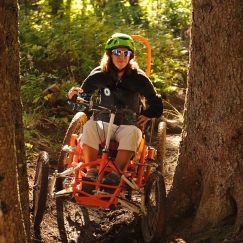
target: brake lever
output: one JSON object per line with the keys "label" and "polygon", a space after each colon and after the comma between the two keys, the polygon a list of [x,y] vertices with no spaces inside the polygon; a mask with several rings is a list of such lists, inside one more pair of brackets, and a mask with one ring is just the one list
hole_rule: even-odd
{"label": "brake lever", "polygon": [[79,105],[83,105],[84,106],[90,110],[92,110],[93,106],[93,100],[91,99],[88,101],[81,97],[77,97],[76,103]]}

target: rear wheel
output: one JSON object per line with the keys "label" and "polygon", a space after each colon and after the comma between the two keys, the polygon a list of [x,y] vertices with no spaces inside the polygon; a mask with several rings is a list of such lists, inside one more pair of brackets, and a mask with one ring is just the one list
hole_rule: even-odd
{"label": "rear wheel", "polygon": [[[78,135],[82,133],[83,131],[83,126],[86,122],[87,121],[87,117],[85,113],[83,112],[80,112],[76,113],[71,122],[68,128],[63,141],[62,147],[66,145],[70,145],[71,141],[72,134],[76,134]],[[58,162],[58,167],[57,165],[58,172],[61,172],[65,170],[65,163],[66,159],[69,155],[69,152],[63,151],[62,149]],[[62,182],[61,178],[58,178],[56,182],[57,189],[60,190],[62,189]]]}
{"label": "rear wheel", "polygon": [[159,171],[154,171],[149,177],[146,183],[145,190],[145,203],[147,210],[147,215],[142,217],[141,222],[141,226],[142,230],[143,238],[146,243],[156,243],[160,241],[162,237],[163,232],[165,223],[166,205],[166,194],[164,181],[163,177]]}
{"label": "rear wheel", "polygon": [[157,165],[158,163],[157,171],[159,171],[163,176],[164,174],[164,164],[166,149],[166,123],[162,121],[158,124],[157,145]]}
{"label": "rear wheel", "polygon": [[35,229],[39,229],[40,224],[43,218],[44,213],[46,205],[47,196],[48,190],[48,181],[49,161],[49,156],[47,152],[44,151],[40,153],[39,158],[37,164],[35,178],[33,192],[33,209],[34,227]]}

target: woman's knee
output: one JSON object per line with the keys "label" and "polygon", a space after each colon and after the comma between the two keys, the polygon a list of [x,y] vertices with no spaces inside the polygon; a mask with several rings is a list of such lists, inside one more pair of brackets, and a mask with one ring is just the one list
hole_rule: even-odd
{"label": "woman's knee", "polygon": [[131,127],[131,125],[129,126],[125,129],[125,132],[126,136],[131,136],[135,138],[140,141],[142,137],[142,133],[140,129],[135,126],[132,125]]}
{"label": "woman's knee", "polygon": [[141,130],[134,126],[127,126],[122,132],[119,137],[120,137],[119,141],[119,149],[129,150],[133,151],[137,151],[136,150],[142,138],[142,134]]}
{"label": "woman's knee", "polygon": [[86,122],[83,127],[84,130],[94,130],[96,122],[91,120],[87,122]]}
{"label": "woman's knee", "polygon": [[90,147],[92,143],[96,144],[97,146],[102,143],[105,139],[104,137],[105,133],[103,129],[102,125],[95,121],[88,121],[84,126],[83,128],[82,143],[87,143]]}

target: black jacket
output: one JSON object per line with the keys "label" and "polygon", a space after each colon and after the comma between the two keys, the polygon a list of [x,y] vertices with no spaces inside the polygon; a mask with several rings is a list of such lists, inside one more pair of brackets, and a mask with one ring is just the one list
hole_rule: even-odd
{"label": "black jacket", "polygon": [[[86,94],[91,95],[97,90],[99,90],[99,101],[100,105],[107,106],[115,105],[118,108],[128,108],[134,111],[137,115],[141,114],[149,118],[157,118],[161,116],[163,112],[163,107],[162,98],[156,92],[152,83],[149,79],[141,69],[136,70],[132,70],[132,73],[128,76],[125,72],[120,80],[115,80],[107,75],[101,71],[100,67],[96,67],[98,68],[93,69],[90,74],[85,80],[81,87]],[[148,107],[147,109],[140,112],[140,96],[145,96]],[[99,114],[95,114],[95,120],[109,121],[109,115],[107,119]],[[118,125],[123,124],[132,124],[124,120],[121,122],[114,121]],[[109,88],[111,92],[109,96],[106,95],[104,91],[105,88]]]}

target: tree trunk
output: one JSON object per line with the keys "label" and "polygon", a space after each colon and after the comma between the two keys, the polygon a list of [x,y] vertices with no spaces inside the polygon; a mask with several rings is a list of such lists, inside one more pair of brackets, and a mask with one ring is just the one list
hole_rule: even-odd
{"label": "tree trunk", "polygon": [[63,4],[63,0],[49,0],[49,4],[52,10],[52,15],[55,16],[57,15],[59,10],[61,10],[61,8]]}
{"label": "tree trunk", "polygon": [[179,156],[172,189],[168,194],[169,219],[193,216],[192,233],[198,233],[219,225],[224,222],[234,222],[235,231],[240,230],[243,225],[243,144],[243,110],[242,106],[243,90],[243,56],[243,44],[242,40],[243,32],[242,24],[243,14],[243,4],[241,0],[216,1],[206,0],[193,0],[192,32],[191,41],[188,87],[184,115],[184,124]]}
{"label": "tree trunk", "polygon": [[1,116],[0,125],[0,145],[1,149],[0,164],[0,208],[3,213],[3,233],[8,243],[24,242],[28,242],[29,238],[29,205],[28,184],[25,157],[23,128],[22,115],[22,108],[20,96],[19,56],[18,27],[18,9],[17,0],[0,0],[0,84],[1,96],[0,109]]}
{"label": "tree trunk", "polygon": [[138,6],[139,4],[138,0],[129,0],[130,5],[133,6]]}

